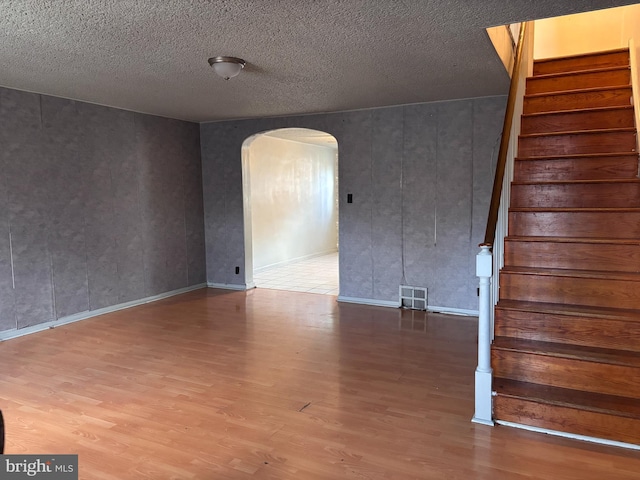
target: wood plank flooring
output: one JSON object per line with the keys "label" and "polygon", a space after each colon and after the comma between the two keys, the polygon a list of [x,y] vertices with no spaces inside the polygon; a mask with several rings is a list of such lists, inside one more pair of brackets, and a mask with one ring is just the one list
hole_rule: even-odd
{"label": "wood plank flooring", "polygon": [[236,292],[207,289],[0,343],[0,408],[4,411],[7,435],[6,453],[78,453],[81,479],[430,479],[638,479],[640,453],[498,426],[493,428],[471,423],[476,352],[476,319],[336,303],[335,297],[275,290]]}

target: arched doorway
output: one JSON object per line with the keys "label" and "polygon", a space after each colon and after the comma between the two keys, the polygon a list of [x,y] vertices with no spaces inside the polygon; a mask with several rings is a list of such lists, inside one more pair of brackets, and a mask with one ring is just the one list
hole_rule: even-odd
{"label": "arched doorway", "polygon": [[245,282],[248,287],[270,288],[323,294],[338,295],[338,147],[336,139],[328,133],[302,128],[286,128],[256,134],[246,139],[242,148],[243,192],[245,236]]}

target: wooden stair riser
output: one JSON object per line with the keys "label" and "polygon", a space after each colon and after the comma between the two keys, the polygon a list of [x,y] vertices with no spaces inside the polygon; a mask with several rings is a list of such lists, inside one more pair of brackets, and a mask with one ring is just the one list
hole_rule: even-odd
{"label": "wooden stair riser", "polygon": [[527,114],[567,110],[632,105],[632,96],[631,87],[620,87],[616,88],[588,91],[579,91],[556,94],[525,96],[523,108],[523,113]]}
{"label": "wooden stair riser", "polygon": [[503,299],[535,302],[631,309],[640,309],[640,277],[634,280],[618,278],[610,278],[549,275],[536,275],[519,273],[503,270],[500,276],[500,298]]}
{"label": "wooden stair riser", "polygon": [[577,56],[568,58],[562,58],[539,60],[534,63],[533,70],[533,76],[589,70],[597,68],[604,68],[625,66],[629,66],[629,54],[628,50],[616,51]]}
{"label": "wooden stair riser", "polygon": [[511,187],[511,206],[518,208],[611,208],[640,207],[640,182],[612,182],[610,183],[576,183],[554,184],[521,184],[513,183]]}
{"label": "wooden stair riser", "polygon": [[545,313],[509,309],[497,308],[495,314],[495,335],[535,341],[559,343],[592,347],[618,349],[629,351],[636,351],[640,342],[640,314],[637,322],[632,321],[574,315]]}
{"label": "wooden stair riser", "polygon": [[626,397],[640,399],[640,368],[629,365],[625,365],[601,363],[574,358],[565,358],[525,352],[494,349],[492,351],[492,367],[495,375],[501,377],[520,381],[603,394],[620,395],[622,391]]}
{"label": "wooden stair riser", "polygon": [[574,72],[557,74],[550,76],[529,77],[526,82],[526,94],[548,93],[571,90],[590,88],[606,87],[629,86],[631,81],[629,67],[620,67],[620,68],[609,70]]}
{"label": "wooden stair riser", "polygon": [[509,267],[535,267],[619,272],[640,273],[640,240],[637,244],[619,243],[598,243],[558,241],[551,237],[546,241],[528,241],[524,239],[514,240],[507,238],[504,245],[504,266]]}
{"label": "wooden stair riser", "polygon": [[585,180],[628,179],[637,178],[638,170],[638,155],[620,155],[618,156],[586,157],[575,159],[541,158],[537,159],[517,159],[514,166],[514,181],[524,181],[539,182],[559,180]]}
{"label": "wooden stair riser", "polygon": [[604,132],[576,133],[527,136],[519,136],[518,156],[523,157],[552,156],[589,154],[618,152],[631,153],[636,151],[636,132],[622,131],[602,131]]}
{"label": "wooden stair riser", "polygon": [[635,444],[640,444],[640,419],[636,419],[596,412],[586,411],[559,405],[550,405],[526,399],[512,398],[498,394],[494,399],[494,413],[496,418],[506,421],[557,431]]}
{"label": "wooden stair riser", "polygon": [[611,109],[596,109],[571,111],[524,115],[521,120],[521,134],[525,135],[541,133],[568,132],[582,130],[615,129],[613,128],[634,128],[635,124],[633,109],[628,107],[619,107]]}
{"label": "wooden stair riser", "polygon": [[532,211],[509,211],[509,236],[543,236],[597,238],[630,239],[640,238],[640,211],[577,211]]}

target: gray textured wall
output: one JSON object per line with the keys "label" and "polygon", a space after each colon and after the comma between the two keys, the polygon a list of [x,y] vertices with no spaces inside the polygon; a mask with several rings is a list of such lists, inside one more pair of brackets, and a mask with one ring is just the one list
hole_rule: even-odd
{"label": "gray textured wall", "polygon": [[21,328],[205,282],[204,237],[201,170],[198,125],[62,99],[0,88],[0,274],[0,330]]}
{"label": "gray textured wall", "polygon": [[[477,310],[475,259],[478,244],[482,241],[490,196],[498,140],[503,120],[506,97],[490,97],[352,112],[201,124],[207,267],[207,280],[214,283],[243,284],[244,271],[235,276],[234,267],[244,265],[241,147],[244,140],[252,134],[278,128],[299,127],[321,130],[336,136],[339,145],[340,233],[340,292],[341,296],[386,301],[397,301],[399,283],[428,287],[430,306]],[[353,193],[353,204],[346,204],[346,193]]]}

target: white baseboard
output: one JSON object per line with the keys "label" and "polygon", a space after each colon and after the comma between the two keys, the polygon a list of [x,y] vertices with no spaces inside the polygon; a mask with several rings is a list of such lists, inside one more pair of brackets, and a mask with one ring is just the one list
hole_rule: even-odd
{"label": "white baseboard", "polygon": [[340,295],[337,300],[338,302],[359,304],[377,306],[396,308],[400,307],[399,301],[388,301],[372,299],[353,297],[348,297]]}
{"label": "white baseboard", "polygon": [[8,330],[0,332],[0,341],[7,340],[49,329],[55,328],[63,325],[87,319],[125,309],[153,302],[206,287],[204,283],[147,297],[115,305],[94,310],[77,313],[72,315],[60,318],[56,320],[43,323],[19,329]]}
{"label": "white baseboard", "polygon": [[627,443],[587,436],[563,432],[536,427],[500,420],[496,420],[495,422],[500,425],[541,433],[573,439],[610,446],[614,446],[634,450],[640,450],[640,445],[631,444]]}
{"label": "white baseboard", "polygon": [[244,291],[255,287],[255,285],[249,284],[248,285],[242,284],[226,284],[210,282],[207,282],[207,287],[212,288],[231,290],[240,291]]}
{"label": "white baseboard", "polygon": [[[400,301],[388,301],[364,298],[340,296],[338,296],[338,302],[359,304],[377,306],[396,308],[400,307]],[[432,306],[427,306],[427,311],[435,313],[442,313],[465,316],[478,316],[479,314],[478,310],[471,310],[446,307]]]}
{"label": "white baseboard", "polygon": [[446,307],[432,306],[427,306],[427,311],[435,313],[443,313],[456,315],[467,316],[479,316],[479,310],[474,310],[462,309]]}

